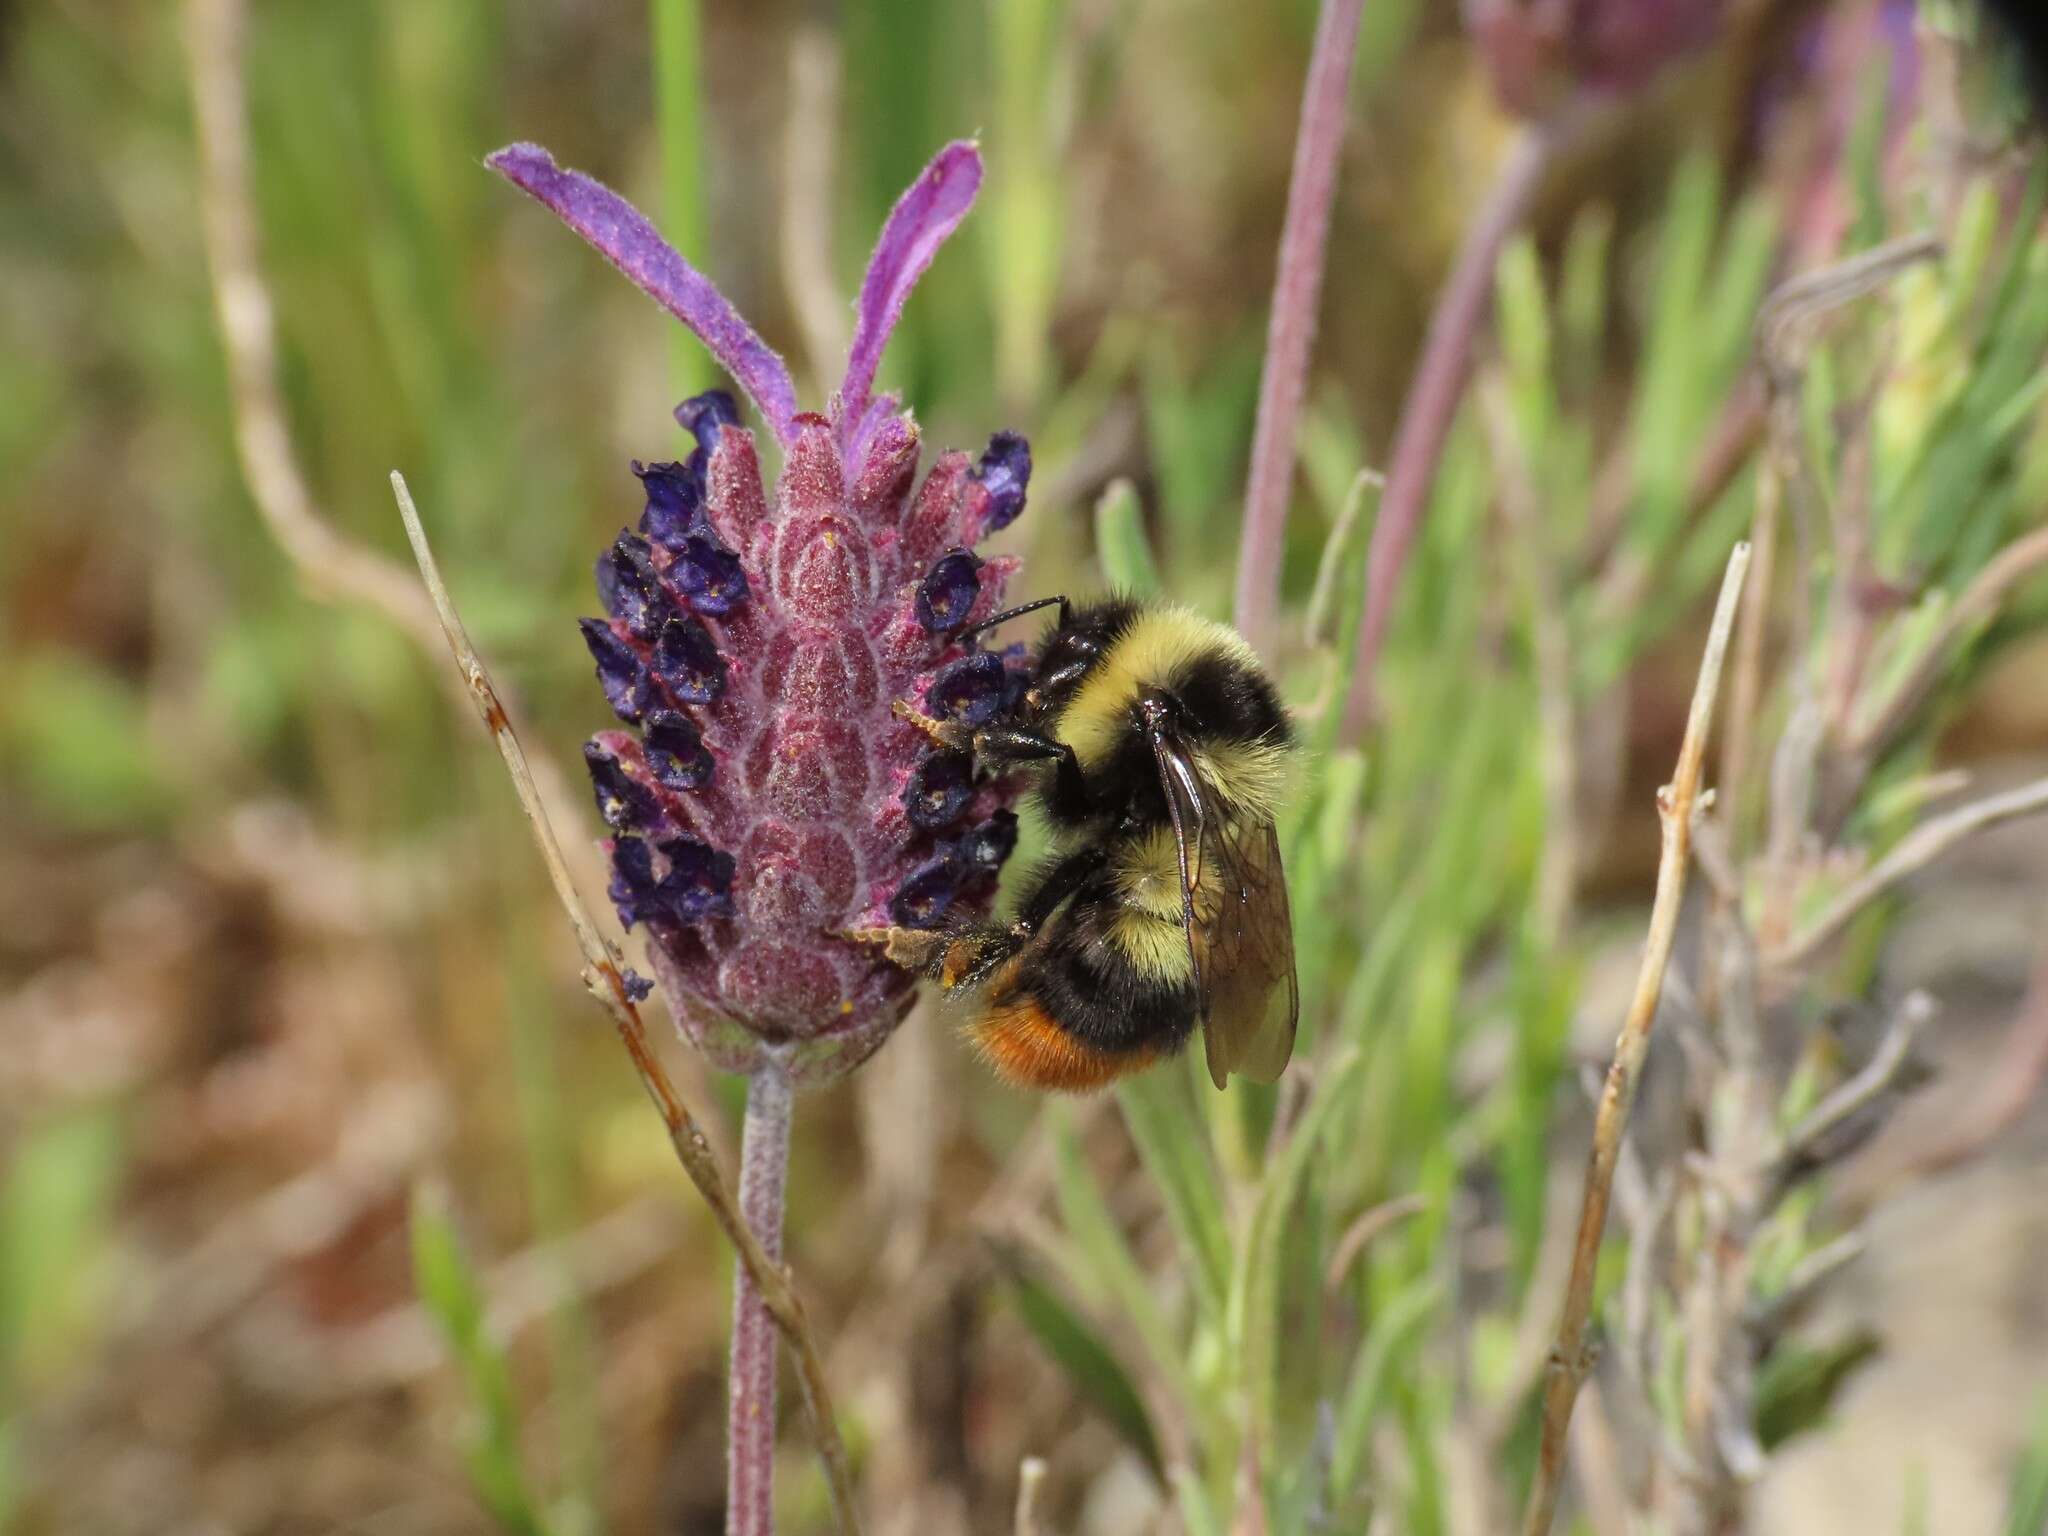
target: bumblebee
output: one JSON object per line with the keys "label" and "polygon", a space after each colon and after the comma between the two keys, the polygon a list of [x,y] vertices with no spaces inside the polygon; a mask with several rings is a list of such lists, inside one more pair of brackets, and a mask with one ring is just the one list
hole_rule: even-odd
{"label": "bumblebee", "polygon": [[860,934],[973,1007],[964,1031],[1000,1076],[1017,1085],[1058,1090],[1091,1090],[1179,1051],[1201,1024],[1209,1073],[1220,1090],[1232,1071],[1264,1082],[1277,1079],[1291,1055],[1299,1009],[1291,923],[1274,819],[1297,750],[1286,711],[1248,644],[1233,630],[1182,608],[1116,598],[1076,607],[1060,596],[1009,610],[975,627],[976,634],[1056,603],[1058,618],[1030,654],[1021,690],[990,719],[973,728],[898,710],[942,746],[971,752],[975,765],[996,773],[1026,772],[1056,845],[1019,894],[1014,921],[935,932],[888,927]]}

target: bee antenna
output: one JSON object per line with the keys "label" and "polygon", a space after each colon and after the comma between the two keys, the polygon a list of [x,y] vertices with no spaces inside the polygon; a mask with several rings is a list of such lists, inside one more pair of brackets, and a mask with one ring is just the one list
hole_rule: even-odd
{"label": "bee antenna", "polygon": [[1065,621],[1069,602],[1064,594],[1040,599],[1005,610],[963,632],[962,640],[970,640],[1015,618],[1057,604],[1061,610],[1061,620]]}

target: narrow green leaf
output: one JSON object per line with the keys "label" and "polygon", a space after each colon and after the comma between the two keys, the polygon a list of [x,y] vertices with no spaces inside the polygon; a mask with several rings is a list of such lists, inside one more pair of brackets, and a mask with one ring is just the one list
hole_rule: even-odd
{"label": "narrow green leaf", "polygon": [[2036,1406],[2029,1440],[2015,1468],[2003,1536],[2041,1536],[2048,1531],[2048,1395],[2044,1395]]}
{"label": "narrow green leaf", "polygon": [[1196,1401],[1194,1388],[1157,1287],[1142,1271],[1083,1157],[1069,1106],[1058,1102],[1049,1108],[1055,1156],[1056,1191],[1063,1221],[1098,1287],[1112,1300],[1145,1347],[1153,1367],[1182,1403]]}
{"label": "narrow green leaf", "polygon": [[1156,1474],[1164,1475],[1160,1452],[1141,1396],[1116,1355],[1090,1323],[1032,1274],[1027,1263],[1017,1251],[998,1245],[995,1250],[996,1263],[1020,1317],[1054,1362],[1065,1372],[1081,1396],[1096,1407],[1131,1448],[1139,1454]]}
{"label": "narrow green leaf", "polygon": [[[704,142],[701,108],[701,0],[650,0],[655,107],[662,162],[662,232],[669,244],[695,264],[704,263],[705,200],[703,186]],[[711,386],[718,376],[704,347],[680,327],[670,327],[671,379],[677,394],[689,395]]]}
{"label": "narrow green leaf", "polygon": [[1121,477],[1110,482],[1097,501],[1094,514],[1097,557],[1109,588],[1143,599],[1157,597],[1161,587],[1157,568],[1144,526],[1142,505],[1132,481]]}
{"label": "narrow green leaf", "polygon": [[1206,1318],[1219,1321],[1224,1315],[1231,1267],[1231,1245],[1215,1168],[1207,1140],[1200,1132],[1199,1110],[1189,1100],[1185,1076],[1169,1071],[1152,1071],[1127,1079],[1117,1087],[1118,1102],[1128,1130],[1158,1191],[1190,1268],[1196,1298]]}
{"label": "narrow green leaf", "polygon": [[115,1110],[96,1106],[61,1114],[26,1129],[14,1149],[0,1192],[0,1395],[8,1394],[58,1368],[90,1329],[101,1292],[98,1270],[120,1176],[122,1139]]}
{"label": "narrow green leaf", "polygon": [[1339,1504],[1353,1497],[1367,1464],[1372,1432],[1386,1397],[1391,1376],[1444,1298],[1441,1282],[1425,1277],[1402,1288],[1374,1317],[1339,1408],[1331,1470],[1332,1502]]}
{"label": "narrow green leaf", "polygon": [[496,1342],[487,1335],[484,1290],[443,1200],[424,1184],[415,1188],[411,1210],[411,1236],[415,1282],[423,1304],[444,1334],[468,1390],[470,1414],[464,1454],[477,1495],[494,1519],[512,1536],[548,1536],[550,1525],[530,1491],[519,1459],[516,1415],[506,1362]]}
{"label": "narrow green leaf", "polygon": [[1288,1221],[1300,1198],[1312,1158],[1339,1109],[1349,1107],[1356,1095],[1366,1059],[1362,1051],[1348,1050],[1317,1087],[1314,1099],[1261,1184],[1249,1234],[1233,1277],[1227,1339],[1233,1343],[1243,1371],[1252,1433],[1260,1446],[1280,1447],[1275,1431],[1279,1373],[1279,1309],[1284,1240]]}

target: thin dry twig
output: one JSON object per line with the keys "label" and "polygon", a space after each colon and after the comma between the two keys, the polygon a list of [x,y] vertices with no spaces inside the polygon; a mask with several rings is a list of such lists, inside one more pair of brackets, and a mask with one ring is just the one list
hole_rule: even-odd
{"label": "thin dry twig", "polygon": [[850,1462],[838,1432],[825,1375],[791,1271],[771,1257],[743,1217],[715,1153],[654,1052],[617,954],[598,932],[571,879],[524,754],[483,663],[471,645],[439,573],[403,475],[393,471],[391,481],[408,536],[448,646],[475,705],[499,748],[555,890],[573,927],[586,962],[583,975],[586,986],[611,1015],[635,1069],[665,1123],[675,1153],[738,1254],[793,1357],[841,1532],[856,1536],[860,1529]]}
{"label": "thin dry twig", "polygon": [[1739,543],[1731,554],[1709,634],[1673,779],[1657,796],[1663,848],[1642,964],[1599,1103],[1571,1269],[1544,1390],[1538,1463],[1523,1522],[1524,1536],[1547,1536],[1561,1486],[1573,1404],[1592,1363],[1586,1337],[1592,1308],[1594,1275],[1622,1141],[1647,1049],[1682,904],[1704,755],[1724,660],[1750,557],[1750,546]]}
{"label": "thin dry twig", "polygon": [[[263,524],[309,590],[326,598],[361,602],[380,612],[432,657],[441,643],[435,612],[402,564],[339,533],[323,514],[296,457],[279,381],[275,314],[262,266],[251,176],[244,56],[245,0],[187,0],[185,33],[197,138],[200,212],[229,381],[233,428],[244,479]],[[563,809],[574,802],[560,769],[543,754],[532,763],[546,803]]]}
{"label": "thin dry twig", "polygon": [[1760,1209],[1771,1210],[1793,1183],[1819,1165],[1826,1157],[1826,1144],[1845,1123],[1874,1103],[1892,1087],[1909,1061],[1912,1046],[1921,1027],[1934,1015],[1933,1001],[1925,993],[1914,992],[1896,1012],[1868,1063],[1822,1099],[1791,1132],[1766,1171]]}
{"label": "thin dry twig", "polygon": [[1364,1249],[1378,1236],[1427,1209],[1428,1201],[1420,1192],[1411,1192],[1381,1202],[1362,1212],[1346,1230],[1334,1250],[1326,1269],[1324,1284],[1327,1291],[1336,1291]]}
{"label": "thin dry twig", "polygon": [[1765,950],[1762,959],[1767,967],[1781,970],[1804,963],[1837,937],[1863,909],[1914,873],[1926,868],[1970,835],[2001,822],[2048,810],[2048,777],[2009,791],[1993,794],[1920,825],[1834,899],[1817,918],[1780,945]]}
{"label": "thin dry twig", "polygon": [[243,60],[245,14],[242,0],[187,0],[186,38],[192,84],[200,175],[200,209],[229,376],[235,441],[251,497],[273,537],[308,585],[326,595],[353,598],[375,607],[429,650],[439,644],[435,614],[402,564],[344,538],[323,518],[296,459],[279,386],[275,317],[260,261],[256,220],[250,194],[250,156]]}
{"label": "thin dry twig", "polygon": [[1047,1463],[1037,1456],[1026,1456],[1020,1464],[1018,1490],[1014,1518],[1014,1536],[1041,1536],[1041,1528],[1037,1514],[1037,1502],[1047,1471]]}

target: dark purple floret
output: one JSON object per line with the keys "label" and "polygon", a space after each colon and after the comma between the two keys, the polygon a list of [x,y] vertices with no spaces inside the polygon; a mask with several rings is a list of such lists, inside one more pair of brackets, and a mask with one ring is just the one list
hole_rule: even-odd
{"label": "dark purple floret", "polygon": [[647,500],[640,524],[642,531],[665,547],[677,550],[690,535],[704,528],[705,476],[705,457],[700,449],[686,461],[642,465],[635,460],[632,470],[642,481]]}
{"label": "dark purple floret", "polygon": [[715,449],[722,428],[739,424],[738,408],[732,394],[716,389],[688,398],[675,408],[674,416],[682,427],[694,435],[701,449],[708,453]]}
{"label": "dark purple floret", "polygon": [[959,872],[953,852],[949,849],[928,860],[911,873],[891,900],[889,909],[893,921],[899,925],[912,928],[931,928],[938,925],[953,901],[959,882]]}
{"label": "dark purple floret", "polygon": [[703,532],[688,535],[682,542],[670,571],[671,577],[692,608],[700,612],[723,615],[747,600],[749,590],[746,576],[738,557]]}
{"label": "dark purple floret", "polygon": [[727,683],[727,668],[706,628],[693,617],[679,616],[668,620],[654,649],[653,670],[678,702],[696,704],[710,703],[722,695]]}
{"label": "dark purple floret", "polygon": [[1003,705],[1007,684],[1007,674],[1000,655],[977,651],[942,670],[933,681],[926,703],[928,712],[936,718],[978,728],[996,715]]}
{"label": "dark purple floret", "polygon": [[633,634],[646,640],[659,632],[671,607],[651,562],[648,541],[623,529],[616,543],[598,560],[595,572],[598,593],[608,614],[624,622]]}
{"label": "dark purple floret", "polygon": [[997,810],[988,821],[958,840],[953,851],[964,879],[994,878],[1015,848],[1018,837],[1018,823],[1015,814],[1007,810]]}
{"label": "dark purple floret", "polygon": [[644,739],[647,764],[657,781],[668,789],[680,792],[701,789],[711,781],[715,765],[695,725],[686,717],[673,711],[656,710],[646,720]]}
{"label": "dark purple floret", "polygon": [[653,704],[654,694],[649,672],[629,645],[620,640],[605,621],[592,618],[579,619],[579,626],[596,665],[597,675],[609,702],[620,717],[629,722],[637,722]]}
{"label": "dark purple floret", "polygon": [[669,873],[661,880],[660,893],[668,915],[681,924],[692,924],[711,917],[730,917],[732,910],[730,891],[736,863],[732,856],[691,838],[676,838],[660,844],[660,851],[670,864]]}
{"label": "dark purple floret", "polygon": [[650,910],[658,901],[658,882],[653,873],[651,848],[643,839],[636,837],[620,837],[614,841],[611,852],[613,873],[607,890],[617,909],[622,925],[629,929],[650,915]]}
{"label": "dark purple floret", "polygon": [[935,633],[951,633],[965,624],[979,595],[981,560],[968,550],[956,548],[940,558],[921,581],[915,597],[915,617],[922,627]]}
{"label": "dark purple floret", "polygon": [[980,459],[969,473],[986,491],[989,499],[983,522],[983,531],[992,532],[1010,524],[1024,509],[1032,467],[1030,447],[1023,435],[1012,432],[995,433]]}
{"label": "dark purple floret", "polygon": [[950,826],[964,809],[973,792],[971,760],[966,752],[942,750],[931,753],[918,765],[905,789],[903,800],[909,819],[914,826],[924,830],[938,830]]}
{"label": "dark purple floret", "polygon": [[615,831],[643,830],[658,821],[661,813],[652,795],[645,786],[633,780],[614,756],[596,741],[585,743],[583,751],[587,769],[593,785],[595,802],[602,818]]}
{"label": "dark purple floret", "polygon": [[653,993],[654,983],[629,967],[623,970],[621,978],[628,999],[636,1003],[644,1001]]}

